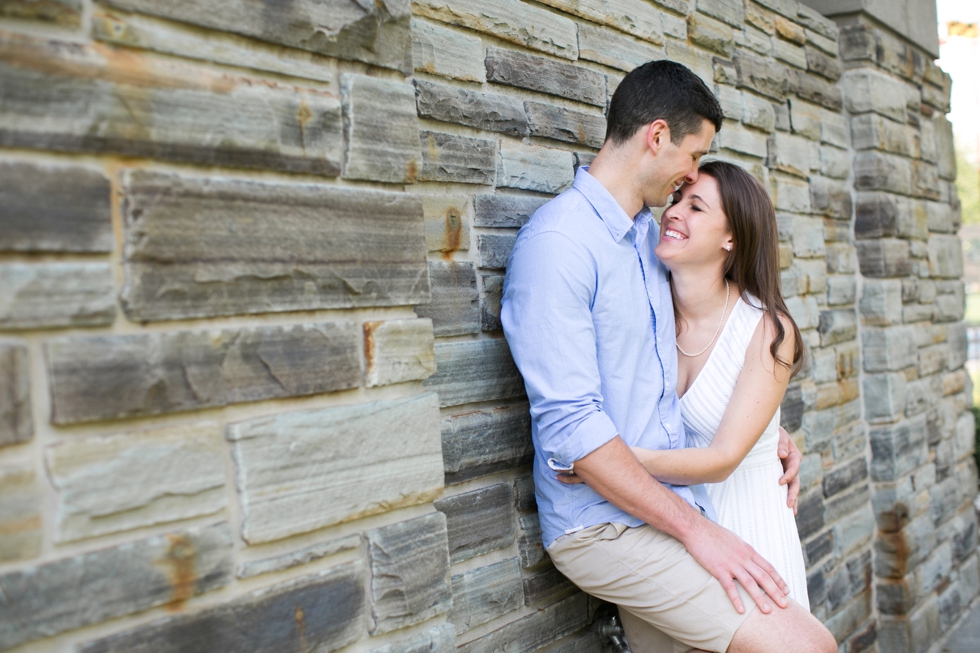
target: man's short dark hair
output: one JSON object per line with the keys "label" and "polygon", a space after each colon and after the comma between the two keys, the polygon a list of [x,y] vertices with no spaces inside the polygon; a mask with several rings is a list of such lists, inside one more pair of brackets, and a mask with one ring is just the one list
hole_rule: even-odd
{"label": "man's short dark hair", "polygon": [[665,120],[670,130],[671,141],[678,145],[686,136],[700,132],[704,119],[714,125],[716,132],[722,128],[723,115],[719,102],[702,80],[686,67],[676,62],[665,60],[647,62],[631,71],[620,83],[611,100],[608,113],[606,139],[616,144],[622,144],[634,136],[639,129],[659,119]]}

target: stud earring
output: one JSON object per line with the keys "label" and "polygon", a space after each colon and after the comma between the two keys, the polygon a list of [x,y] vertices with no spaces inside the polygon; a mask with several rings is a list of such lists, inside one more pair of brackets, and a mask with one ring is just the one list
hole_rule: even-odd
{"label": "stud earring", "polygon": [[730,252],[731,250],[731,245],[725,245],[724,248],[726,251]]}

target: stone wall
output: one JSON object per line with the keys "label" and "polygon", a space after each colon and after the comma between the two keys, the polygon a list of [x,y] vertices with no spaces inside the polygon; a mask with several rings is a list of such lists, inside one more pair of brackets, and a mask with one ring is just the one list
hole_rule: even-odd
{"label": "stone wall", "polygon": [[687,64],[717,92],[727,117],[714,154],[743,164],[768,185],[777,206],[784,293],[811,349],[812,368],[790,386],[783,408],[783,423],[805,451],[800,517],[813,611],[835,632],[843,653],[924,651],[978,591],[969,382],[965,374],[962,271],[948,110],[949,81],[922,52],[875,22],[850,16],[836,23],[794,0],[455,0],[180,2],[173,0],[0,0],[0,649],[26,653],[140,651],[347,651],[351,653],[599,651],[589,625],[597,605],[556,572],[542,549],[533,493],[527,402],[499,326],[499,304],[505,261],[518,229],[602,144],[606,103],[624,74],[646,60],[668,57]]}

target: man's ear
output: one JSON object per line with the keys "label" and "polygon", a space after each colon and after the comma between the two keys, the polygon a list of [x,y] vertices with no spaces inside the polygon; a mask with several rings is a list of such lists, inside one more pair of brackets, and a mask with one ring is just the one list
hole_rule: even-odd
{"label": "man's ear", "polygon": [[670,138],[669,128],[666,122],[659,118],[646,126],[646,146],[654,155],[658,155]]}

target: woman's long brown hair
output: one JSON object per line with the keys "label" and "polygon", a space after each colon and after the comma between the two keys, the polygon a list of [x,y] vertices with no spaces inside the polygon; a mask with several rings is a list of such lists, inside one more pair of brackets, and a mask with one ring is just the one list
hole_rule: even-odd
{"label": "woman's long brown hair", "polygon": [[[777,226],[773,204],[764,186],[743,168],[723,161],[711,161],[701,164],[698,174],[706,174],[715,180],[719,188],[723,211],[727,218],[734,242],[725,262],[724,276],[740,288],[743,300],[751,304],[749,294],[762,303],[761,307],[772,321],[776,334],[769,351],[777,362],[792,370],[793,377],[800,372],[806,361],[806,350],[801,334],[786,305],[781,292]],[[780,316],[787,318],[792,326],[795,348],[792,362],[781,359],[777,352],[786,335]]]}

